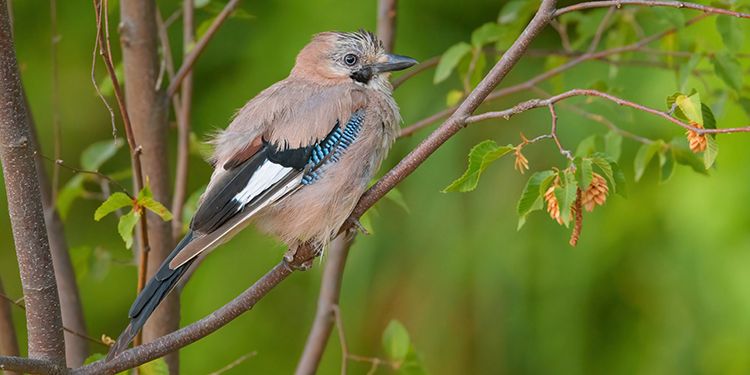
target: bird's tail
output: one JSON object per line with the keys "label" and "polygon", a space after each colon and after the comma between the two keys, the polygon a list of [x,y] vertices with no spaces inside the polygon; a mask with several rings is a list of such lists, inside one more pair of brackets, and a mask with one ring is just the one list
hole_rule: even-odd
{"label": "bird's tail", "polygon": [[148,319],[161,302],[175,286],[178,281],[191,265],[193,261],[193,259],[174,269],[169,268],[170,261],[194,238],[192,232],[188,232],[185,236],[170,254],[164,261],[157,272],[148,282],[133,303],[129,311],[130,323],[120,335],[115,344],[111,347],[106,360],[111,360],[128,347],[130,343],[145,324]]}

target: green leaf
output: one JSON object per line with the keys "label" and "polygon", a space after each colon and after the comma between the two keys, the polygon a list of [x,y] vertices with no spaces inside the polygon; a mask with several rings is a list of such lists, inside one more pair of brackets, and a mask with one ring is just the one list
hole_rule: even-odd
{"label": "green leaf", "polygon": [[727,16],[718,16],[716,19],[716,28],[722,38],[724,44],[727,49],[733,51],[738,51],[742,49],[744,40],[744,34],[740,24],[736,18]]}
{"label": "green leaf", "polygon": [[[208,30],[216,18],[216,15],[201,22],[196,29],[196,35],[195,40],[200,40]],[[186,47],[186,52],[190,52],[194,48],[195,44],[194,43]]]}
{"label": "green leaf", "polygon": [[625,176],[615,161],[605,154],[597,153],[591,157],[593,163],[602,173],[608,181],[614,192],[624,197],[627,197]]}
{"label": "green leaf", "polygon": [[490,23],[486,23],[474,30],[471,36],[471,42],[474,47],[478,49],[482,48],[484,45],[498,41],[502,35],[503,29],[497,23],[491,22]]}
{"label": "green leaf", "polygon": [[582,158],[578,157],[574,159],[574,163],[576,167],[575,176],[578,184],[582,189],[586,189],[591,183],[593,179],[593,169],[592,160],[589,158]]}
{"label": "green leaf", "polygon": [[98,221],[105,216],[121,208],[133,205],[133,200],[125,194],[121,192],[116,192],[111,195],[99,206],[95,212],[94,217],[95,220]]}
{"label": "green leaf", "polygon": [[127,249],[131,248],[133,241],[133,230],[141,215],[136,210],[131,210],[128,214],[121,216],[118,225],[118,232],[125,243]]}
{"label": "green leaf", "polygon": [[391,320],[383,333],[382,342],[385,353],[391,359],[395,361],[403,361],[406,357],[410,348],[410,340],[409,335],[405,327],[401,323],[396,320]]}
{"label": "green leaf", "polygon": [[644,144],[638,151],[635,157],[634,162],[635,181],[638,181],[643,175],[648,165],[657,152],[661,150],[664,144],[663,141],[655,141],[648,144]]}
{"label": "green leaf", "polygon": [[498,17],[498,23],[503,24],[508,24],[513,22],[517,20],[526,13],[525,10],[529,2],[528,0],[511,0],[503,7]]}
{"label": "green leaf", "polygon": [[718,154],[718,144],[715,138],[711,137],[706,137],[707,143],[707,147],[704,153],[704,165],[706,169],[710,168],[714,165],[716,158]]}
{"label": "green leaf", "polygon": [[729,86],[738,91],[742,89],[744,75],[740,64],[738,60],[726,52],[720,52],[715,55],[713,61],[715,73]]}
{"label": "green leaf", "polygon": [[200,8],[204,7],[210,3],[212,1],[210,0],[193,0],[194,8]]}
{"label": "green leaf", "polygon": [[394,203],[401,208],[407,213],[411,212],[405,200],[401,191],[396,188],[392,188],[384,197]]}
{"label": "green leaf", "polygon": [[463,91],[459,90],[450,90],[446,96],[446,106],[448,107],[452,107],[456,105],[463,99],[464,95]]}
{"label": "green leaf", "polygon": [[624,173],[622,171],[619,166],[616,162],[610,161],[609,165],[612,170],[613,179],[614,181],[612,184],[615,190],[615,192],[625,198],[627,198],[627,186]]}
{"label": "green leaf", "polygon": [[663,21],[678,29],[684,27],[685,23],[685,17],[683,12],[681,9],[662,7],[655,7],[651,9],[656,13],[659,20]]}
{"label": "green leaf", "polygon": [[[704,103],[701,105],[704,122],[703,126],[707,129],[716,129],[717,125],[715,117],[710,107]],[[715,138],[716,134],[711,134],[710,137]]]}
{"label": "green leaf", "polygon": [[550,170],[537,172],[530,176],[517,204],[517,212],[519,216],[523,218],[533,211],[541,209],[542,205],[541,202],[542,190],[547,189],[542,187],[543,182],[549,180],[550,182],[555,175],[555,171]]}
{"label": "green leaf", "polygon": [[447,79],[459,63],[463,57],[467,55],[472,49],[468,43],[463,42],[459,42],[448,49],[441,57],[435,72],[434,81],[435,84],[439,83]]}
{"label": "green leaf", "polygon": [[168,221],[172,220],[172,215],[170,211],[164,206],[162,204],[151,197],[146,197],[138,200],[138,204],[146,208],[156,214],[164,221]]}
{"label": "green leaf", "polygon": [[441,191],[446,192],[466,192],[474,190],[477,186],[480,177],[484,170],[493,162],[509,152],[513,150],[513,146],[498,146],[495,141],[490,140],[486,140],[473,147],[469,154],[469,161],[467,169],[463,175],[454,181],[448,186]]}
{"label": "green leaf", "polygon": [[660,183],[666,183],[671,177],[673,173],[674,169],[675,161],[672,148],[668,148],[660,151],[659,154],[660,176]]}
{"label": "green leaf", "polygon": [[583,157],[588,156],[592,154],[596,151],[596,141],[597,135],[591,135],[580,142],[575,152],[575,156],[579,157]]}
{"label": "green leaf", "polygon": [[96,142],[88,146],[81,154],[81,165],[84,170],[96,171],[107,161],[116,154],[116,153],[125,143],[120,139],[112,139],[103,141]]}
{"label": "green leaf", "polygon": [[676,103],[682,112],[683,115],[691,122],[697,123],[702,126],[704,122],[702,112],[702,105],[699,93],[697,92],[689,96],[681,95],[674,99]]}
{"label": "green leaf", "polygon": [[60,191],[57,198],[56,205],[57,208],[62,220],[65,220],[75,199],[79,198],[85,191],[83,184],[85,178],[83,174],[77,174],[70,179],[63,187]]}
{"label": "green leaf", "polygon": [[679,90],[684,90],[687,83],[692,73],[700,62],[703,56],[700,55],[692,55],[688,62],[680,66],[677,75],[677,86]]}
{"label": "green leaf", "polygon": [[675,160],[678,164],[689,166],[696,172],[703,174],[707,174],[703,161],[699,159],[697,155],[690,150],[687,141],[684,137],[672,139],[669,145],[673,152]]}
{"label": "green leaf", "polygon": [[150,362],[138,366],[138,371],[140,375],[169,375],[169,370],[165,360],[163,357],[154,360]]}
{"label": "green leaf", "polygon": [[604,138],[605,144],[605,153],[611,157],[615,161],[619,160],[621,153],[621,148],[623,137],[618,132],[611,131],[606,134]]}
{"label": "green leaf", "polygon": [[569,214],[572,206],[575,201],[578,184],[574,175],[571,171],[565,170],[560,180],[561,182],[561,186],[555,188],[554,193],[558,201],[561,217],[565,226],[568,226],[571,218]]}
{"label": "green leaf", "polygon": [[475,65],[470,77],[469,82],[472,89],[475,88],[484,77],[485,76],[484,72],[487,65],[487,59],[485,54],[479,51],[479,55],[476,59]]}

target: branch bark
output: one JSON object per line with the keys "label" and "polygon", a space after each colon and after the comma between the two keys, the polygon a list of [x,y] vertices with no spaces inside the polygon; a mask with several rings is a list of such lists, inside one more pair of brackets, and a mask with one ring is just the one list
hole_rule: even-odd
{"label": "branch bark", "polygon": [[41,194],[36,176],[36,169],[31,141],[30,123],[24,99],[12,37],[6,0],[0,0],[0,150],[10,218],[26,305],[29,358],[47,360],[54,364],[63,365],[65,360],[64,334],[52,258],[45,225]]}
{"label": "branch bark", "polygon": [[11,370],[20,373],[56,375],[63,375],[68,374],[68,370],[65,366],[54,364],[47,360],[39,359],[26,358],[14,356],[0,356],[0,370],[4,371],[7,375]]}
{"label": "branch bark", "polygon": [[[3,332],[0,335],[0,355],[7,356],[19,356],[20,352],[17,339],[16,331],[13,323],[10,303],[7,299],[0,298],[0,332]],[[2,282],[0,278],[0,293],[5,294]],[[20,375],[20,373],[6,371],[6,375]]]}
{"label": "branch bark", "polygon": [[[127,111],[131,118],[134,136],[140,149],[144,180],[148,182],[156,200],[160,202],[170,201],[169,174],[167,155],[167,113],[168,104],[166,96],[156,86],[159,71],[158,56],[158,32],[156,22],[156,2],[147,0],[120,1],[121,9],[120,41],[122,46],[125,80],[125,88]],[[160,264],[172,250],[173,244],[171,226],[151,212],[146,212],[144,216],[148,223],[149,252],[148,256],[146,278],[150,278],[158,269]],[[179,327],[179,297],[175,294],[170,294],[155,312],[143,330],[144,341],[148,342],[175,330]],[[176,353],[165,358],[171,373],[178,373],[178,361]]]}

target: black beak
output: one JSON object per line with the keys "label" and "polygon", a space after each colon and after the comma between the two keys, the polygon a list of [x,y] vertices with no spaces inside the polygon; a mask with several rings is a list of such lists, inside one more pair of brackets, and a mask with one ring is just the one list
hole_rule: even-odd
{"label": "black beak", "polygon": [[406,69],[418,63],[418,61],[412,58],[404,56],[392,54],[387,54],[387,61],[382,63],[376,63],[371,65],[373,73],[380,73],[385,72],[398,71]]}

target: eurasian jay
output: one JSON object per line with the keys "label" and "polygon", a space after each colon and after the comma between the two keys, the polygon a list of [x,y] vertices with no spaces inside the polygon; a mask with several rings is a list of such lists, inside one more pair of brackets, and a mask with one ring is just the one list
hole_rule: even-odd
{"label": "eurasian jay", "polygon": [[415,59],[386,53],[373,33],[360,32],[326,32],[318,34],[301,50],[288,77],[264,90],[242,108],[227,128],[214,138],[215,151],[211,160],[215,168],[186,234],[137,297],[129,311],[130,322],[107,356],[111,359],[126,348],[159,304],[173,288],[198,255],[215,248],[252,222],[261,230],[279,237],[292,250],[304,243],[313,243],[321,252],[348,217],[399,133],[400,116],[388,78],[388,72],[405,69],[417,63]]}

